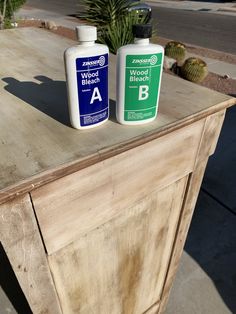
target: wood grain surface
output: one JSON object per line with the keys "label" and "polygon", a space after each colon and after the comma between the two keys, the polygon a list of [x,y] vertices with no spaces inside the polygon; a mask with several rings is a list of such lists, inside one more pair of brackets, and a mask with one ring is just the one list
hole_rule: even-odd
{"label": "wood grain surface", "polygon": [[117,123],[114,116],[115,98],[115,56],[110,56],[110,80],[111,116],[110,121],[98,128],[92,130],[82,131],[75,130],[69,126],[63,58],[63,51],[74,42],[41,29],[31,28],[21,28],[23,29],[5,30],[0,33],[1,50],[0,69],[0,202],[3,202],[15,196],[29,191],[46,183],[132,148],[156,138],[234,104],[236,99],[168,75],[163,75],[158,118],[150,124],[134,127],[122,126]]}
{"label": "wood grain surface", "polygon": [[24,197],[18,197],[13,201],[0,205],[0,240],[2,244],[21,287],[29,304],[33,314],[60,314],[61,312],[57,296],[49,268],[44,249],[37,225],[29,195],[25,195]]}
{"label": "wood grain surface", "polygon": [[71,244],[48,257],[52,273],[64,313],[69,314],[86,314],[90,313],[103,314],[128,314],[155,313],[149,307],[159,301],[178,222],[183,200],[187,177],[182,179],[159,191],[155,191],[124,210],[118,216],[85,235],[80,237]]}
{"label": "wood grain surface", "polygon": [[184,199],[179,225],[177,230],[176,237],[170,262],[169,267],[165,281],[162,294],[160,306],[158,313],[163,314],[167,303],[171,287],[173,283],[178,267],[188,232],[194,210],[200,188],[204,174],[208,159],[209,155],[213,154],[215,149],[224,119],[225,112],[224,110],[206,118],[205,123],[204,130],[202,134],[201,143],[199,147],[198,155],[196,161],[193,173],[189,177],[188,185],[187,186],[185,200]]}
{"label": "wood grain surface", "polygon": [[48,184],[31,192],[32,199],[48,254],[51,254],[72,242],[80,235],[88,232],[120,213],[123,209],[157,188],[161,189],[184,176],[192,172],[194,166],[204,124],[204,119],[175,132],[164,136],[151,142],[135,148],[75,173]]}
{"label": "wood grain surface", "polygon": [[141,314],[157,314],[159,309],[160,303],[160,301],[157,302],[148,309],[143,313]]}

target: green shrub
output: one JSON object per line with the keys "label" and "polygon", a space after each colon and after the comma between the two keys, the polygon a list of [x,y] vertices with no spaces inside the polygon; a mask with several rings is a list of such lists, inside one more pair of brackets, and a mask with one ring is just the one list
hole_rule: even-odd
{"label": "green shrub", "polygon": [[184,44],[180,42],[175,41],[171,41],[167,43],[165,47],[165,55],[176,60],[178,61],[176,62],[181,62],[184,60],[186,52],[186,48]]}
{"label": "green shrub", "polygon": [[122,16],[126,14],[127,13],[127,9],[133,5],[129,4],[127,0],[95,0],[97,1],[91,0],[84,0],[83,3],[84,8],[84,12],[78,14],[79,17],[84,19],[89,22],[90,22],[96,26],[112,25],[116,21]]}
{"label": "green shrub", "polygon": [[132,31],[132,26],[135,24],[140,23],[140,18],[136,17],[138,16],[126,14],[115,21],[112,25],[110,24],[107,25],[102,27],[98,27],[98,41],[101,43],[106,44],[109,48],[110,52],[116,54],[117,50],[122,46],[133,42],[134,38]]}
{"label": "green shrub", "polygon": [[116,54],[118,48],[133,41],[132,26],[134,24],[146,24],[148,21],[148,17],[141,17],[133,11],[129,12],[128,9],[133,6],[139,2],[130,2],[126,0],[84,0],[84,12],[77,15],[85,20],[94,25],[98,27],[98,42],[106,44],[109,48],[112,53]]}
{"label": "green shrub", "polygon": [[207,64],[201,59],[193,57],[191,57],[186,60],[181,68],[181,73],[182,77],[190,81],[198,83],[198,82],[202,82],[207,75],[208,73]]}
{"label": "green shrub", "polygon": [[10,23],[12,23],[11,19],[7,18],[5,19],[4,20],[4,29],[9,29],[13,28],[12,24]]}
{"label": "green shrub", "polygon": [[[10,19],[12,18],[13,12],[17,11],[26,1],[27,0],[7,0],[6,7],[6,11],[5,18]],[[0,11],[3,12],[4,2],[4,0],[0,0]]]}

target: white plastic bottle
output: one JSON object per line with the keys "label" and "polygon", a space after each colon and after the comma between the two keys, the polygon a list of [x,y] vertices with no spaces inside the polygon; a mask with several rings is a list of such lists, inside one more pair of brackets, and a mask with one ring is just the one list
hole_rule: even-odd
{"label": "white plastic bottle", "polygon": [[134,125],[146,123],[152,121],[156,118],[159,98],[163,64],[164,50],[162,46],[149,43],[149,39],[152,33],[152,27],[149,23],[148,25],[133,25],[133,33],[135,38],[134,43],[119,48],[117,55],[117,80],[116,99],[117,103],[116,108],[116,116],[119,123],[129,125]]}
{"label": "white plastic bottle", "polygon": [[64,56],[66,75],[67,81],[68,101],[71,123],[74,128],[79,129],[84,129],[97,126],[103,123],[108,119],[109,111],[108,82],[108,57],[109,51],[107,46],[95,43],[97,36],[97,29],[93,26],[78,26],[76,29],[79,44],[69,48],[65,51]]}

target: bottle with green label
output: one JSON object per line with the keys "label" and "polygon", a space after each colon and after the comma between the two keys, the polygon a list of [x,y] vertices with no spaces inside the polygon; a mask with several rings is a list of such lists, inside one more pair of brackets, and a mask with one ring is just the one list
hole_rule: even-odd
{"label": "bottle with green label", "polygon": [[149,23],[145,25],[133,25],[133,32],[135,39],[133,44],[127,45],[119,48],[117,55],[117,80],[116,101],[117,99],[116,114],[117,119],[121,124],[134,125],[141,124],[153,121],[156,118],[159,98],[163,64],[164,50],[162,46],[150,43],[149,40],[152,34],[152,27]]}

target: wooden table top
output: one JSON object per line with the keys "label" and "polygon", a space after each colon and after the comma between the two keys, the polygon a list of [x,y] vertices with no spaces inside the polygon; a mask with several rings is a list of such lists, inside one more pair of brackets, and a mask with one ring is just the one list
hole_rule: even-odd
{"label": "wooden table top", "polygon": [[41,29],[31,28],[20,28],[18,29],[0,31],[0,38],[1,47],[0,56],[0,197],[0,203],[20,194],[31,190],[46,183],[149,141],[236,103],[236,99],[172,76],[164,74],[161,89],[158,118],[154,122],[139,126],[123,126],[117,123],[115,116],[115,56],[110,56],[110,97],[111,112],[110,119],[106,124],[90,130],[80,131],[73,129],[69,124],[63,57],[64,50],[75,43],[70,40]]}

